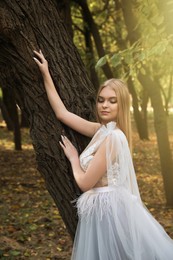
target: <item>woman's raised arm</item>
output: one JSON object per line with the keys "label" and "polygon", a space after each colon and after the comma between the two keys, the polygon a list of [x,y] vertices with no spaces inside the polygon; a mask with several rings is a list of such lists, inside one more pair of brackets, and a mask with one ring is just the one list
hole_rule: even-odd
{"label": "woman's raised arm", "polygon": [[80,133],[87,136],[92,137],[100,126],[100,124],[98,123],[88,121],[73,113],[67,110],[59,95],[56,90],[48,68],[48,63],[40,49],[40,52],[34,51],[35,56],[34,59],[40,70],[42,74],[45,88],[47,93],[48,99],[50,103],[52,108],[54,111],[57,118],[62,122],[71,128]]}

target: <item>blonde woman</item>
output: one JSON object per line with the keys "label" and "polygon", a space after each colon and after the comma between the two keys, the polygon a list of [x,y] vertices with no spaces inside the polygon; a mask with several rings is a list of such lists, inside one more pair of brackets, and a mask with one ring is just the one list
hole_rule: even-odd
{"label": "blonde woman", "polygon": [[71,164],[75,180],[83,193],[77,200],[77,206],[79,219],[71,259],[76,260],[173,260],[173,241],[166,233],[162,227],[152,216],[142,203],[139,192],[132,161],[129,147],[131,143],[130,138],[130,99],[128,90],[126,86],[121,80],[115,79],[111,79],[105,82],[99,89],[96,103],[98,122],[90,122],[68,111],[59,96],[55,88],[49,72],[48,65],[41,51],[34,51],[36,57],[34,59],[38,66],[42,74],[47,95],[50,103],[58,119],[68,126],[82,134],[93,138],[81,155],[79,157],[75,148],[67,137],[63,136],[60,144]]}

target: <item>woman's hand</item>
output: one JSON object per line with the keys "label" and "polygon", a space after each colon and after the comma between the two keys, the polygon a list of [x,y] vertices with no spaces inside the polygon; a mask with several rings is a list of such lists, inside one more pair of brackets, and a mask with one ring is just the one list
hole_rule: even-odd
{"label": "woman's hand", "polygon": [[35,58],[34,56],[33,58],[38,66],[42,74],[45,75],[48,71],[49,73],[48,67],[48,63],[43,54],[41,50],[40,49],[38,53],[38,51],[33,51],[34,53]]}
{"label": "woman's hand", "polygon": [[60,140],[59,142],[66,156],[71,163],[75,161],[76,160],[78,160],[78,153],[75,147],[74,146],[66,136],[61,136],[62,140],[62,143]]}

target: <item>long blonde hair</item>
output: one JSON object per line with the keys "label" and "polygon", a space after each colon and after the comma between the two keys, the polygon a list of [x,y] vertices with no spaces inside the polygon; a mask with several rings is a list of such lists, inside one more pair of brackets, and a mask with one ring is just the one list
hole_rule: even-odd
{"label": "long blonde hair", "polygon": [[[120,79],[116,79],[112,78],[104,82],[100,87],[98,91],[97,96],[96,102],[97,104],[98,97],[102,89],[108,86],[112,88],[115,92],[117,97],[118,109],[118,111],[117,116],[115,120],[117,124],[117,125],[123,132],[125,134],[129,144],[130,150],[132,146],[131,143],[131,129],[130,110],[130,96],[127,85]],[[98,112],[97,114],[97,118],[99,121]]]}

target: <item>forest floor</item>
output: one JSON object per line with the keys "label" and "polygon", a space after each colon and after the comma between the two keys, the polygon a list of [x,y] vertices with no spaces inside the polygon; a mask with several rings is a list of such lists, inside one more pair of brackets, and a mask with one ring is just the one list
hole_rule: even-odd
{"label": "forest floor", "polygon": [[[22,151],[14,151],[13,134],[7,130],[3,122],[0,120],[0,185],[1,189],[0,194],[0,259],[10,259],[63,260],[69,260],[70,258],[72,243],[64,224],[52,199],[45,188],[44,182],[40,175],[36,169],[35,156],[29,134],[28,129],[22,129]],[[153,120],[149,118],[149,131],[150,141],[140,141],[135,130],[133,132],[133,158],[142,200],[153,215],[163,226],[169,235],[173,238],[173,209],[166,206],[163,184],[163,180],[161,174],[156,138],[153,128]],[[169,116],[169,133],[172,149],[173,151],[173,116]]]}

